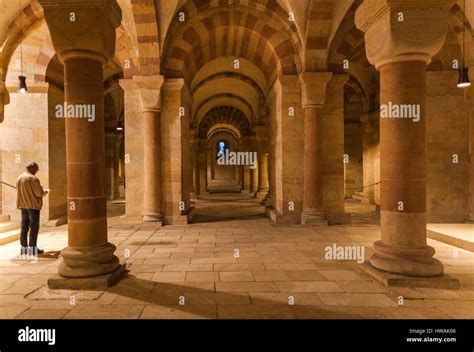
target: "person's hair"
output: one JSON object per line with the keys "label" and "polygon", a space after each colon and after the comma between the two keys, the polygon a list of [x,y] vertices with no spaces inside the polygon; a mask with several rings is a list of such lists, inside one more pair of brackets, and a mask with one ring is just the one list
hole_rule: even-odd
{"label": "person's hair", "polygon": [[35,162],[31,162],[26,165],[26,170],[29,172],[31,172],[35,170],[38,170],[39,168],[38,164]]}

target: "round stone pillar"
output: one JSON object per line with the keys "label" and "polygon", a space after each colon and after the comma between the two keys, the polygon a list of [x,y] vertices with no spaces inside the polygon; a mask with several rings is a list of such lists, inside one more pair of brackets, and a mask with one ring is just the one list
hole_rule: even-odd
{"label": "round stone pillar", "polygon": [[161,142],[160,111],[157,109],[150,109],[143,109],[144,157],[144,213],[143,220],[149,222],[163,222],[162,208],[161,175]]}
{"label": "round stone pillar", "polygon": [[208,152],[207,139],[199,139],[198,146],[197,154],[196,183],[196,195],[201,196],[208,194],[207,185],[207,164]]}
{"label": "round stone pillar", "polygon": [[470,91],[471,102],[470,125],[470,148],[469,146],[470,154],[470,168],[469,175],[470,173],[469,182],[469,186],[470,198],[469,202],[470,206],[470,211],[467,220],[468,223],[474,223],[474,86],[471,86]]}
{"label": "round stone pillar", "polygon": [[116,138],[114,148],[114,188],[113,186],[114,199],[116,199],[120,198],[120,186],[119,182],[120,174],[119,170],[120,166],[120,150],[122,142],[123,136],[124,135],[120,134],[116,136]]}
{"label": "round stone pillar", "polygon": [[268,192],[268,172],[267,153],[266,144],[263,140],[259,142],[258,161],[258,192],[260,192],[264,193]]}
{"label": "round stone pillar", "polygon": [[252,137],[251,137],[250,141],[251,149],[252,152],[257,152],[257,161],[253,169],[251,169],[250,182],[250,193],[255,197],[258,191],[258,177],[259,173],[258,168],[258,156],[259,158],[258,149],[258,143],[256,138]]}
{"label": "round stone pillar", "polygon": [[164,80],[164,76],[155,75],[150,76],[134,76],[133,81],[139,89],[143,126],[143,221],[148,222],[154,222],[163,223],[162,202],[161,139],[161,90]]}
{"label": "round stone pillar", "polygon": [[107,230],[105,180],[105,133],[104,110],[103,68],[114,57],[116,28],[121,24],[121,10],[115,0],[90,0],[83,2],[74,8],[75,15],[82,20],[80,25],[69,20],[71,8],[64,1],[50,0],[39,0],[47,23],[53,46],[64,66],[64,92],[67,116],[65,120],[67,179],[68,239],[68,247],[62,250],[62,260],[58,269],[60,276],[48,279],[48,287],[55,289],[89,289],[98,290],[107,288],[121,273],[123,269],[114,253],[115,246],[107,241]]}
{"label": "round stone pillar", "polygon": [[254,145],[257,149],[258,179],[258,185],[256,198],[263,199],[267,196],[269,189],[269,183],[268,160],[268,152],[267,148],[268,134],[268,129],[265,125],[254,126],[256,137],[254,140]]}
{"label": "round stone pillar", "polygon": [[303,179],[304,183],[303,202],[303,211],[301,215],[301,224],[327,225],[326,217],[323,210],[322,183],[322,110],[326,97],[326,88],[328,83],[332,77],[332,73],[324,72],[315,73],[313,72],[303,73],[299,78],[302,92],[302,103],[304,110],[304,168]]}
{"label": "round stone pillar", "polygon": [[[387,271],[416,276],[427,276],[442,275],[443,265],[433,257],[435,250],[427,245],[426,232],[426,156],[425,149],[426,121],[425,116],[426,86],[426,61],[402,61],[386,64],[380,68],[381,86],[380,154],[381,176],[381,240],[374,243],[375,253],[370,260],[374,267]],[[383,110],[391,106],[411,106],[415,109],[419,109],[421,117],[418,122],[415,116],[404,118],[391,118],[383,114]]]}
{"label": "round stone pillar", "polygon": [[105,134],[105,155],[106,161],[105,166],[106,170],[106,174],[105,178],[106,182],[106,196],[108,200],[113,200],[115,196],[115,186],[116,182],[115,177],[115,149],[116,137],[113,132],[109,132]]}
{"label": "round stone pillar", "polygon": [[[365,33],[366,49],[368,59],[380,72],[380,175],[381,239],[373,244],[375,253],[369,261],[374,267],[386,271],[409,276],[437,276],[443,274],[443,265],[433,257],[435,250],[427,245],[426,230],[426,154],[425,150],[426,120],[425,112],[426,90],[426,66],[442,47],[447,36],[448,28],[449,10],[453,4],[454,0],[440,0],[435,3],[428,0],[420,0],[408,5],[386,0],[375,2],[363,2],[357,9],[355,18],[356,26]],[[403,13],[403,21],[399,15]]]}
{"label": "round stone pillar", "polygon": [[89,111],[94,111],[94,118],[87,119],[76,116],[66,119],[67,190],[68,200],[68,247],[61,251],[63,259],[59,266],[59,274],[64,277],[75,278],[101,275],[111,273],[119,267],[119,260],[114,254],[115,246],[107,242],[107,229],[105,183],[105,144],[104,111],[103,68],[105,61],[101,56],[83,51],[70,51],[62,54],[60,58],[64,61],[65,82],[64,86],[65,100],[67,104],[86,106]]}

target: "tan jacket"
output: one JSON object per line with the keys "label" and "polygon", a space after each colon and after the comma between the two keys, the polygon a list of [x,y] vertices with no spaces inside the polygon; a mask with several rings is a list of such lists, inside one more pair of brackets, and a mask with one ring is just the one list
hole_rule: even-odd
{"label": "tan jacket", "polygon": [[44,190],[40,183],[39,179],[35,176],[27,172],[20,175],[17,181],[17,209],[41,209],[43,202]]}

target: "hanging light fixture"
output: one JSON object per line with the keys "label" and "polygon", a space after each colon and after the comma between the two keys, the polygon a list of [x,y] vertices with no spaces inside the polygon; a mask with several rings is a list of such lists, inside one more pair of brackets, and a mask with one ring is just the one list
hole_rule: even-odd
{"label": "hanging light fixture", "polygon": [[464,0],[464,5],[463,14],[464,12],[463,21],[463,42],[462,63],[462,69],[459,70],[459,78],[457,86],[459,88],[466,88],[471,86],[471,82],[470,82],[468,70],[469,70],[465,65],[465,35],[466,27],[465,29],[466,17],[466,1]]}
{"label": "hanging light fixture", "polygon": [[22,21],[21,17],[22,11],[21,0],[19,0],[20,14],[20,57],[21,75],[17,77],[19,78],[18,92],[23,94],[27,92],[28,91],[26,83],[26,76],[23,75],[23,49],[22,51],[23,34]]}

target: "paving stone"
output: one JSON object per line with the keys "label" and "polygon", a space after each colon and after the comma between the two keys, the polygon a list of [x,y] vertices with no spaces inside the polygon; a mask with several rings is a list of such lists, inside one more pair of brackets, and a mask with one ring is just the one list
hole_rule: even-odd
{"label": "paving stone", "polygon": [[219,272],[219,277],[221,282],[238,282],[251,281],[255,281],[254,277],[250,271],[231,271],[229,272]]}
{"label": "paving stone", "polygon": [[332,282],[328,282],[320,281],[313,282],[309,281],[301,282],[291,281],[293,282],[277,282],[275,283],[278,288],[281,292],[343,292],[343,290],[336,284]]}
{"label": "paving stone", "polygon": [[188,282],[208,282],[219,281],[219,273],[215,272],[203,272],[199,271],[197,272],[187,272],[185,281]]}

